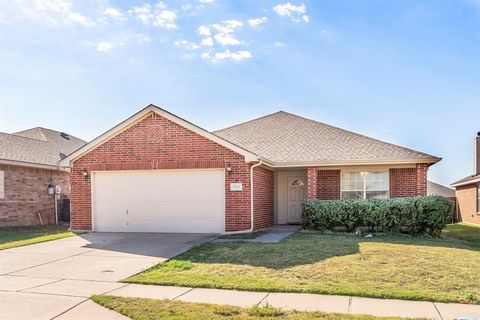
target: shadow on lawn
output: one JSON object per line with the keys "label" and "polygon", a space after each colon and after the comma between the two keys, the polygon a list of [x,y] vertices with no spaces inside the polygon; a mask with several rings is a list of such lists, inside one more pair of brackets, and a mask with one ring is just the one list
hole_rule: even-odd
{"label": "shadow on lawn", "polygon": [[237,243],[208,243],[194,248],[174,259],[198,263],[240,264],[275,269],[282,269],[295,266],[316,263],[330,258],[351,255],[359,253],[361,243],[395,244],[400,245],[459,249],[475,251],[480,251],[480,247],[476,247],[474,243],[470,243],[459,239],[443,238],[436,239],[424,237],[409,237],[405,236],[391,237],[384,236],[372,238],[366,238],[354,236],[338,235],[326,235],[314,233],[301,233],[290,236],[279,243],[268,244],[250,243],[241,242]]}

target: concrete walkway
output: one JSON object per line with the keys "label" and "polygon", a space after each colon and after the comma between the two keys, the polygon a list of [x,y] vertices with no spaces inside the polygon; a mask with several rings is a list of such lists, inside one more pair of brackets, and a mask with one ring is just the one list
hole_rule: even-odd
{"label": "concrete walkway", "polygon": [[366,298],[343,296],[308,294],[282,293],[253,292],[228,290],[162,286],[130,284],[113,290],[107,294],[117,296],[156,299],[166,299],[197,303],[223,304],[244,307],[250,307],[254,305],[269,305],[287,310],[312,311],[318,311],[334,313],[355,314],[366,314],[376,316],[393,316],[413,318],[444,319],[456,319],[461,317],[480,318],[480,305],[469,305],[448,303],[437,303],[429,302]]}
{"label": "concrete walkway", "polygon": [[294,233],[298,231],[301,227],[297,225],[276,225],[268,230],[267,232],[252,239],[236,238],[219,238],[213,241],[215,243],[227,243],[239,242],[262,243],[277,243]]}

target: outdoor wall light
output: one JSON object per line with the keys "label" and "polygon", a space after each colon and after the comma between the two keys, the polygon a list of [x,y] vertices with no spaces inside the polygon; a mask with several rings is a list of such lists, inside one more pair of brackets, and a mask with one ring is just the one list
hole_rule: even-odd
{"label": "outdoor wall light", "polygon": [[85,167],[82,171],[82,175],[86,178],[88,177],[88,171]]}
{"label": "outdoor wall light", "polygon": [[230,164],[228,163],[227,162],[226,169],[227,174],[230,174],[232,172],[232,168]]}

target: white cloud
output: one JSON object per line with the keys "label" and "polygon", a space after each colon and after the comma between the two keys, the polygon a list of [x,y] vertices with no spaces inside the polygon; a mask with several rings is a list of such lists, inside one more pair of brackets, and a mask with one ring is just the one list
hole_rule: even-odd
{"label": "white cloud", "polygon": [[103,42],[99,42],[97,45],[96,50],[99,52],[107,52],[113,49],[113,44],[110,42],[105,41]]}
{"label": "white cloud", "polygon": [[34,1],[22,0],[3,2],[1,11],[10,11],[10,15],[4,15],[3,21],[6,22],[11,21],[15,22],[19,20],[23,22],[33,21],[37,23],[58,27],[70,24],[85,26],[93,26],[95,23],[91,18],[76,11],[73,7],[73,3],[69,0],[36,0]]}
{"label": "white cloud", "polygon": [[205,38],[201,40],[201,44],[204,46],[212,46],[214,45],[214,41],[213,41],[212,37],[209,37]]}
{"label": "white cloud", "polygon": [[185,40],[177,40],[173,43],[177,46],[179,46],[183,47],[188,50],[195,50],[200,48],[200,46],[192,42]]}
{"label": "white cloud", "polygon": [[132,8],[128,12],[136,17],[141,22],[146,25],[151,25],[163,28],[172,29],[177,28],[176,22],[177,16],[175,12],[167,9],[166,5],[162,2],[157,2],[154,6],[147,3],[142,6]]}
{"label": "white cloud", "polygon": [[211,32],[210,33],[210,28],[208,26],[202,25],[197,29],[197,32],[201,35],[210,36]]}
{"label": "white cloud", "polygon": [[234,52],[229,51],[231,50],[226,50],[226,51],[214,53],[214,54],[207,52],[202,53],[201,56],[202,58],[207,59],[213,62],[224,60],[241,61],[252,58],[252,56],[251,52],[242,50]]}
{"label": "white cloud", "polygon": [[141,33],[136,35],[137,39],[138,42],[141,43],[147,43],[151,42],[151,38]]}
{"label": "white cloud", "polygon": [[247,20],[248,24],[253,27],[254,27],[258,26],[267,21],[267,17],[263,17],[261,18],[251,19]]}
{"label": "white cloud", "polygon": [[199,3],[204,4],[212,4],[216,2],[216,0],[198,0]]}
{"label": "white cloud", "polygon": [[223,46],[228,46],[239,45],[243,43],[239,40],[233,37],[231,34],[227,33],[219,33],[215,35],[214,38],[217,42]]}
{"label": "white cloud", "polygon": [[279,4],[273,7],[273,9],[278,15],[283,16],[289,17],[295,22],[299,22],[302,20],[305,22],[309,22],[309,18],[306,14],[306,8],[305,4],[295,5],[289,2],[283,4]]}
{"label": "white cloud", "polygon": [[108,7],[103,11],[103,15],[118,19],[125,19],[124,15],[118,10],[114,8],[110,7]]}

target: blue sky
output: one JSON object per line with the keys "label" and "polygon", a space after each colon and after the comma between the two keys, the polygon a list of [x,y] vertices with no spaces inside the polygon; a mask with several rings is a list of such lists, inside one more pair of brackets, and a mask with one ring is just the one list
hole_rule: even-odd
{"label": "blue sky", "polygon": [[319,0],[315,1],[191,0],[176,1],[68,0],[0,0],[0,132],[14,132],[38,125],[68,132],[88,141],[150,103],[156,104],[209,130],[213,130],[280,110],[284,110],[337,126],[443,157],[443,161],[430,169],[430,179],[446,184],[472,173],[473,138],[480,129],[480,0],[437,1],[401,0],[365,1]]}

